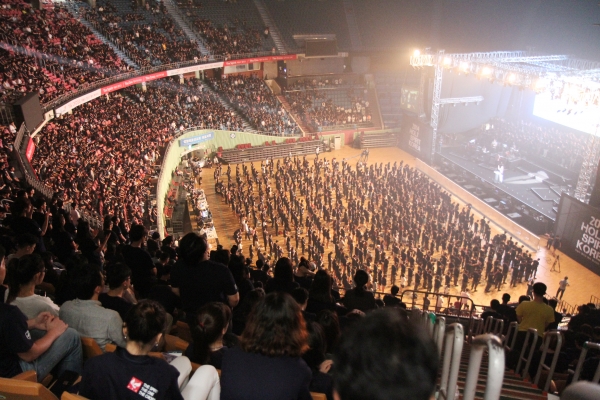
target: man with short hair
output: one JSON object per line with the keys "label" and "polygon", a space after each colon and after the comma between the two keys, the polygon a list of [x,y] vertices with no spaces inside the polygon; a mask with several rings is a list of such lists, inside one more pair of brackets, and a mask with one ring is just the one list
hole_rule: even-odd
{"label": "man with short hair", "polygon": [[113,342],[122,347],[126,347],[126,341],[123,335],[123,322],[118,312],[104,308],[98,300],[98,298],[104,287],[104,280],[102,275],[99,270],[88,267],[73,272],[73,277],[72,284],[76,295],[76,299],[64,303],[61,307],[59,313],[60,318],[71,327],[78,331],[81,336],[93,338],[104,352],[106,344]]}
{"label": "man with short hair", "polygon": [[565,276],[565,278],[559,282],[559,287],[558,289],[555,297],[560,299],[562,300],[566,287],[570,285],[568,281],[568,276]]}
{"label": "man with short hair", "polygon": [[391,294],[386,294],[384,297],[383,301],[385,305],[385,307],[400,307],[401,300],[397,298],[399,291],[399,290],[398,286],[394,285],[391,288]]}
{"label": "man with short hair", "polygon": [[438,356],[434,343],[427,335],[423,335],[419,328],[408,320],[405,313],[397,309],[388,308],[372,311],[345,332],[334,354],[334,400],[386,400],[397,399],[428,400],[432,398],[435,387],[438,367]]}
{"label": "man with short hair", "polygon": [[139,294],[141,298],[146,298],[149,292],[156,280],[157,270],[149,253],[143,249],[147,235],[147,231],[143,225],[133,225],[129,232],[129,237],[132,243],[123,249],[123,256],[127,265],[132,270],[131,280],[135,289]]}

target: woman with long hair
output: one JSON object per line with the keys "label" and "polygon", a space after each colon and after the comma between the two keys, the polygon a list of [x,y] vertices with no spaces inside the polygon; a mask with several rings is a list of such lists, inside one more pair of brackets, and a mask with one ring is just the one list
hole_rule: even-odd
{"label": "woman with long hair", "polygon": [[297,282],[294,281],[294,276],[292,263],[290,259],[286,257],[281,257],[276,263],[274,270],[274,277],[267,282],[265,289],[265,293],[278,292],[285,292],[289,294],[296,288],[300,286]]}
{"label": "woman with long hair", "polygon": [[50,298],[35,294],[35,287],[43,282],[45,273],[45,265],[40,255],[36,254],[29,254],[10,261],[7,270],[7,278],[9,289],[6,303],[10,303],[16,306],[30,319],[37,317],[42,312],[47,311],[54,316],[58,316],[59,306],[54,303]]}
{"label": "woman with long hair", "polygon": [[332,294],[332,278],[326,270],[319,270],[315,275],[309,291],[309,296],[306,311],[317,315],[321,310],[336,310],[336,303]]}
{"label": "woman with long hair", "polygon": [[189,357],[191,361],[202,365],[206,364],[213,365],[216,369],[221,369],[222,360],[227,348],[224,344],[223,338],[228,329],[231,317],[231,311],[229,307],[220,302],[211,302],[200,308],[196,316],[197,324],[192,327],[192,331],[193,341],[186,350],[185,355]]}
{"label": "woman with long hair", "polygon": [[308,335],[300,307],[292,297],[286,293],[277,292],[269,294],[258,302],[250,315],[244,331],[240,339],[240,346],[227,351],[223,357],[221,381],[222,385],[221,400],[288,399],[311,400],[309,387],[312,376],[310,369],[301,357],[304,352],[308,350]]}

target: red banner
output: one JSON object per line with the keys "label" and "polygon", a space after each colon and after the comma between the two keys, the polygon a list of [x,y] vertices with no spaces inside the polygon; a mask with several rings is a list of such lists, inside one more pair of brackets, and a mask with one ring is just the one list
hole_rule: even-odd
{"label": "red banner", "polygon": [[270,62],[275,61],[294,60],[297,58],[297,54],[288,54],[290,55],[285,55],[267,56],[251,58],[234,60],[224,61],[224,66],[232,66],[252,63],[259,62]]}
{"label": "red banner", "polygon": [[102,95],[125,88],[131,86],[145,82],[161,79],[167,77],[167,71],[162,71],[155,73],[146,75],[129,79],[110,85],[101,88],[101,93]]}
{"label": "red banner", "polygon": [[29,162],[31,162],[35,149],[35,144],[33,139],[29,137],[29,141],[26,150],[26,157]]}

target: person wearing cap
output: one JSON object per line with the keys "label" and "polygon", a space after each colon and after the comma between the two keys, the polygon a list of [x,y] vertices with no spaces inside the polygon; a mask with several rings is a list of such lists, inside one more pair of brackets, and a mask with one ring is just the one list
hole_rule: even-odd
{"label": "person wearing cap", "polygon": [[556,294],[555,298],[559,298],[562,300],[566,287],[570,285],[568,281],[568,276],[565,276],[565,278],[559,282],[559,287]]}
{"label": "person wearing cap", "polygon": [[533,328],[537,330],[537,334],[541,338],[549,324],[555,322],[554,310],[544,302],[544,296],[548,287],[543,282],[538,282],[533,285],[533,301],[525,301],[519,304],[516,309],[517,320],[519,324],[516,341],[509,358],[508,366],[512,369],[516,365],[522,348],[524,344],[527,332],[529,328]]}

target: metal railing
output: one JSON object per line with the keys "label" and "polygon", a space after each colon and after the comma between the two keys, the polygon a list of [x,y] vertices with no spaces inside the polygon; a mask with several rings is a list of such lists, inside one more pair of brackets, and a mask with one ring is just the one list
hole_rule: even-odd
{"label": "metal railing", "polygon": [[503,343],[505,348],[509,353],[514,348],[516,341],[518,329],[518,322],[514,321],[509,324],[509,325],[507,333],[503,339]]}
{"label": "metal railing", "polygon": [[445,334],[444,353],[442,370],[440,383],[439,396],[438,398],[442,398],[446,400],[454,400],[456,396],[457,384],[461,358],[464,342],[464,327],[459,323],[453,323],[447,327]]}
{"label": "metal railing", "polygon": [[591,295],[590,299],[590,303],[595,304],[597,308],[600,308],[600,298],[594,295]]}
{"label": "metal railing", "polygon": [[488,365],[484,396],[484,400],[499,400],[504,377],[505,357],[504,349],[498,337],[490,334],[485,334],[476,337],[472,343],[471,352],[463,396],[463,400],[473,400],[475,396],[482,359],[485,350],[487,349],[488,355]]}
{"label": "metal railing", "polygon": [[[537,330],[533,328],[529,328],[526,334],[524,343],[519,356],[519,360],[515,369],[515,373],[523,378],[526,377],[535,351],[538,338]],[[524,361],[525,363],[524,369],[521,372],[521,366]],[[525,356],[528,349],[529,352],[526,358]]]}
{"label": "metal railing", "polygon": [[[544,333],[543,342],[543,350],[540,363],[533,383],[537,386],[540,380],[542,369],[549,372],[542,390],[547,393],[555,370],[563,340],[560,331],[550,331]],[[545,363],[546,358],[550,345],[555,339],[556,345],[554,349],[554,353],[550,366]]]}
{"label": "metal railing", "polygon": [[[585,342],[582,349],[575,371],[572,380],[572,384],[578,381],[589,349],[593,349],[600,352],[600,343]],[[600,363],[597,368],[593,377],[592,382],[599,383],[600,379]]]}

